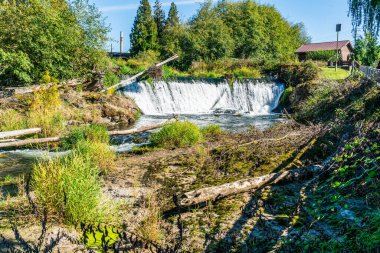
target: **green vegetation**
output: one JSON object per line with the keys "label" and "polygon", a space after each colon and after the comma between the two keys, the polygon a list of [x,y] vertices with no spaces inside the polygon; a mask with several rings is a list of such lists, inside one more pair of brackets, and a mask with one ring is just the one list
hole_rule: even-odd
{"label": "green vegetation", "polygon": [[201,128],[201,132],[204,137],[207,138],[212,137],[216,137],[220,135],[224,132],[219,125],[208,125],[208,126]]}
{"label": "green vegetation", "polygon": [[108,213],[112,211],[112,206],[107,206],[107,210],[101,207],[105,206],[100,185],[99,170],[91,161],[91,160],[74,150],[69,156],[59,159],[51,159],[47,161],[40,161],[34,166],[33,173],[33,188],[37,198],[38,204],[47,209],[51,214],[55,214],[64,219],[66,223],[77,224],[80,222],[102,222],[109,218]]}
{"label": "green vegetation", "polygon": [[307,59],[309,60],[316,61],[320,61],[328,63],[326,62],[331,61],[336,61],[336,56],[337,52],[333,50],[329,50],[331,51],[319,51],[309,52],[307,55]]}
{"label": "green vegetation", "polygon": [[89,74],[94,68],[99,70],[107,67],[107,57],[103,49],[107,39],[108,27],[104,25],[104,20],[94,5],[90,5],[87,0],[77,0],[73,1],[57,0],[44,1],[40,0],[34,0],[26,2],[0,1],[0,64],[1,68],[0,75],[0,86],[26,85],[40,80],[47,70],[54,79],[63,80]]}
{"label": "green vegetation", "polygon": [[336,68],[329,68],[325,67],[327,68],[321,68],[321,70],[322,70],[320,74],[321,78],[325,79],[338,80],[343,80],[349,77],[350,75],[350,71],[344,69],[338,68],[336,72],[335,69]]}
{"label": "green vegetation", "polygon": [[153,146],[165,148],[170,148],[183,147],[190,146],[202,140],[202,135],[201,131],[198,126],[188,121],[183,122],[178,122],[162,127],[159,132],[151,134],[150,140]]}
{"label": "green vegetation", "polygon": [[88,158],[90,160],[99,168],[101,172],[105,174],[112,170],[115,165],[114,161],[116,157],[114,152],[109,146],[109,137],[108,132],[106,127],[98,125],[92,125],[88,126],[80,127],[73,128],[69,134],[62,140],[62,146],[66,149],[73,149],[83,156]]}
{"label": "green vegetation", "polygon": [[368,33],[363,37],[359,37],[357,41],[356,41],[354,53],[355,60],[356,60],[360,63],[366,66],[371,66],[375,67],[377,66],[380,54],[380,46],[376,37],[374,37],[369,33]]}
{"label": "green vegetation", "polygon": [[295,64],[281,65],[279,69],[279,79],[282,80],[285,84],[293,86],[297,86],[299,84],[310,82],[318,79],[318,77],[320,70],[317,65],[310,61],[306,61],[308,62],[304,62]]}
{"label": "green vegetation", "polygon": [[40,161],[34,166],[33,175],[33,186],[39,204],[51,213],[59,216],[69,223],[76,224],[80,222],[101,222],[110,219],[110,214],[113,209],[106,200],[101,191],[100,172],[108,173],[114,164],[115,154],[108,145],[109,137],[105,127],[94,125],[89,126],[74,128],[70,134],[64,139],[63,144],[66,148],[71,148],[72,150],[70,154],[63,158],[49,159],[46,161]]}
{"label": "green vegetation", "polygon": [[[164,58],[175,53],[180,54],[180,59],[171,64],[182,70],[188,70],[193,62],[205,62],[210,63],[224,58],[255,59],[255,67],[260,70],[265,66],[273,66],[277,63],[295,59],[294,51],[303,43],[308,40],[302,24],[292,25],[284,19],[274,7],[259,4],[253,1],[245,1],[237,2],[221,1],[214,7],[210,1],[206,1],[200,8],[197,13],[188,23],[183,24],[179,21],[178,12],[174,3],[172,3],[166,23],[161,35],[157,35],[156,27],[162,28],[162,22],[163,14],[159,7],[160,3],[156,2],[155,9],[156,15],[152,16],[148,1],[143,0],[139,7],[131,35],[132,51],[134,55],[150,50],[159,50],[160,56]],[[154,26],[154,20],[159,23]]]}
{"label": "green vegetation", "polygon": [[157,50],[158,46],[157,30],[157,26],[153,17],[150,5],[148,0],[141,0],[133,26],[130,36],[131,46],[131,50],[130,48],[131,53],[136,54],[150,50]]}

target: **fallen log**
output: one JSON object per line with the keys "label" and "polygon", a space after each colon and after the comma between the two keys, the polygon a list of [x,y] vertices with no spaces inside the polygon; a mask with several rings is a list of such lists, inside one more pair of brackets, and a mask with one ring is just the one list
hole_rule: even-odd
{"label": "fallen log", "polygon": [[[11,140],[7,142],[0,142],[0,148],[9,148],[26,146],[36,144],[45,144],[49,143],[58,142],[62,139],[65,137],[64,136],[56,136],[58,137],[43,138],[37,139],[15,140],[17,141]],[[115,131],[111,131],[110,130],[109,135],[113,136],[116,135],[129,135],[133,134],[147,131],[163,127],[164,126],[173,123],[177,121],[178,120],[174,118],[157,124],[127,130]]]}
{"label": "fallen log", "polygon": [[62,137],[52,137],[48,138],[32,139],[30,139],[15,141],[10,142],[0,143],[0,148],[4,148],[19,147],[36,144],[42,144],[58,142],[60,141]]}
{"label": "fallen log", "polygon": [[42,131],[42,129],[40,128],[29,128],[31,129],[26,129],[11,131],[4,132],[0,132],[0,139],[4,139],[7,138],[23,136],[33,134],[41,133]]}
{"label": "fallen log", "polygon": [[271,184],[275,184],[279,182],[286,182],[293,181],[297,179],[308,177],[313,175],[321,170],[321,167],[317,166],[311,166],[306,168],[287,171],[280,173],[273,173],[262,176],[238,181],[217,186],[209,187],[188,192],[183,194],[179,197],[177,202],[180,207],[190,207],[195,205],[204,203],[210,201],[214,201],[221,198],[233,195],[250,191],[254,191],[264,186]]}
{"label": "fallen log", "polygon": [[110,131],[109,134],[110,136],[121,135],[129,135],[133,134],[147,131],[163,127],[164,126],[175,122],[178,120],[175,118],[169,120],[155,124],[132,129],[126,130],[122,130]]}

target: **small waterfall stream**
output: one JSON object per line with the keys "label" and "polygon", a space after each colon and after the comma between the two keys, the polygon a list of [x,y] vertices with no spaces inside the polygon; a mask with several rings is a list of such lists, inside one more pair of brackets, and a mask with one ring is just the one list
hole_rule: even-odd
{"label": "small waterfall stream", "polygon": [[153,84],[146,82],[135,82],[124,88],[121,92],[134,99],[136,103],[145,115],[185,114],[208,114],[217,111],[229,111],[242,113],[246,113],[252,115],[269,115],[271,111],[277,107],[279,99],[284,90],[284,85],[271,81],[256,80],[236,81],[231,85],[226,81],[220,81],[215,83],[202,80],[192,80],[190,81],[176,80],[174,81],[158,81]]}

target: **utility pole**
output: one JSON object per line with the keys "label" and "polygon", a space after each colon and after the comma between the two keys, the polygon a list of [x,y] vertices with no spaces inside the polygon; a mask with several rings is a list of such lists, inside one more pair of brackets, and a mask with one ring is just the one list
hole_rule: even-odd
{"label": "utility pole", "polygon": [[336,51],[336,56],[335,71],[337,72],[338,63],[339,57],[339,33],[341,30],[341,26],[342,26],[341,24],[337,24],[336,27],[337,36]]}

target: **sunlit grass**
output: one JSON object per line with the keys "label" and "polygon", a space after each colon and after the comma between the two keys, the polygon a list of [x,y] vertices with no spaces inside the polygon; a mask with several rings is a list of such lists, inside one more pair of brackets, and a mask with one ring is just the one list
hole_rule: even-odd
{"label": "sunlit grass", "polygon": [[339,68],[335,72],[335,68],[329,68],[325,67],[320,69],[322,70],[320,76],[320,77],[326,79],[337,80],[341,80],[345,79],[350,75],[350,71]]}

